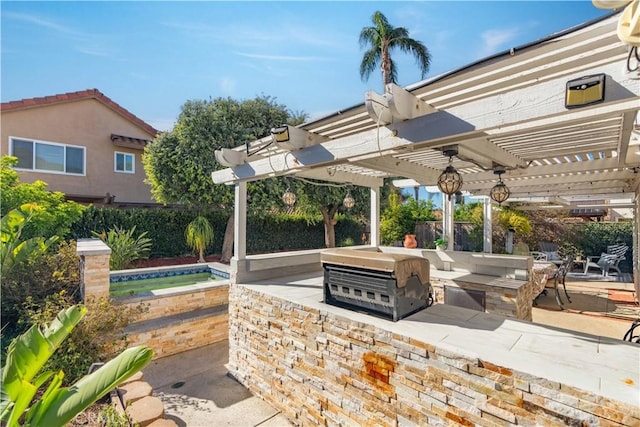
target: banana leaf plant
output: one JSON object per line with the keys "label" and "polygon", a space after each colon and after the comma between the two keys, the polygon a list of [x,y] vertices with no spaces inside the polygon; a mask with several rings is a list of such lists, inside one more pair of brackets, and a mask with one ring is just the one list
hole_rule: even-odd
{"label": "banana leaf plant", "polygon": [[[26,332],[13,340],[9,346],[5,363],[2,369],[2,382],[0,396],[0,421],[8,427],[23,425],[63,426],[118,385],[148,364],[153,356],[153,351],[144,345],[127,349],[92,373],[83,377],[70,387],[62,387],[63,372],[40,372],[50,357],[86,314],[87,308],[79,304],[62,310],[49,325],[34,325]],[[38,391],[49,380],[49,384],[39,400],[32,402]]]}
{"label": "banana leaf plant", "polygon": [[57,235],[46,240],[42,237],[35,237],[25,240],[21,240],[21,235],[25,226],[31,219],[39,207],[34,203],[26,203],[17,208],[10,211],[0,219],[0,239],[1,243],[0,252],[0,262],[1,270],[4,275],[8,274],[13,267],[25,261],[30,257],[38,254],[46,252],[49,247],[59,239]]}

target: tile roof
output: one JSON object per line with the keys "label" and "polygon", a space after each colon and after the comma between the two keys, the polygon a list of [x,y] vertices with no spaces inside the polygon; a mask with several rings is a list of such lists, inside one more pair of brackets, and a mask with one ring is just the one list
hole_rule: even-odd
{"label": "tile roof", "polygon": [[95,99],[105,105],[154,136],[160,132],[112,100],[96,89],[88,89],[86,90],[49,96],[32,98],[0,103],[0,109],[2,112],[19,110],[24,109],[61,103],[77,101],[87,99]]}

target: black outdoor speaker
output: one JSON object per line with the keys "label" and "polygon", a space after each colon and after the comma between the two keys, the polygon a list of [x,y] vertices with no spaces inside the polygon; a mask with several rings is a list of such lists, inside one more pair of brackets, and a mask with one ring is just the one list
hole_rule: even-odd
{"label": "black outdoor speaker", "polygon": [[605,74],[599,74],[597,75],[585,76],[574,80],[568,81],[566,85],[566,91],[565,108],[574,108],[598,103],[604,101],[605,83]]}

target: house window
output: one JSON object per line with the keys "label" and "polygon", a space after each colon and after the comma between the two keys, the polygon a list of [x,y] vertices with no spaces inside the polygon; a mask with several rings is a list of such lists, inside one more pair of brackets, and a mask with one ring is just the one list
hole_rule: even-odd
{"label": "house window", "polygon": [[77,175],[85,175],[85,147],[73,146],[64,144],[17,138],[10,138],[10,146],[11,154],[18,158],[17,169],[30,170],[40,172],[48,172]]}
{"label": "house window", "polygon": [[135,173],[135,155],[130,153],[115,152],[114,163],[115,161],[115,166],[114,170],[117,172],[126,173]]}

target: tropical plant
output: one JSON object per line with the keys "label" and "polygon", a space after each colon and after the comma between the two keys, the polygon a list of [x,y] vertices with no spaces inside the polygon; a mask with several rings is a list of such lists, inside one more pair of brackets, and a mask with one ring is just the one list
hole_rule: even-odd
{"label": "tropical plant", "polygon": [[[124,328],[133,321],[141,314],[148,311],[148,306],[141,303],[137,305],[126,305],[116,304],[113,299],[106,297],[86,299],[83,304],[87,309],[87,314],[65,340],[65,351],[55,352],[47,362],[44,369],[48,371],[55,371],[64,370],[65,374],[63,385],[69,385],[84,376],[92,363],[106,362],[124,350],[128,345],[127,335]],[[22,306],[21,316],[17,323],[30,327],[35,324],[44,324],[49,322],[62,310],[79,303],[76,299],[64,290],[39,300],[30,296],[26,298]]]}
{"label": "tropical plant", "polygon": [[129,267],[135,260],[148,258],[151,248],[151,239],[145,237],[148,233],[143,231],[139,236],[134,237],[136,226],[128,230],[127,231],[117,226],[107,232],[98,233],[94,231],[92,234],[104,241],[107,246],[111,249],[110,266],[110,270],[121,270]]}
{"label": "tropical plant", "polygon": [[198,215],[195,219],[188,224],[185,233],[186,242],[189,247],[199,252],[199,257],[198,262],[205,263],[204,253],[205,249],[212,243],[214,236],[214,231],[209,221],[203,215]]}
{"label": "tropical plant", "polygon": [[[2,378],[0,408],[0,418],[4,425],[11,427],[21,425],[64,425],[123,381],[130,377],[149,363],[153,356],[153,351],[145,346],[132,347],[126,350],[94,372],[82,378],[70,387],[61,387],[64,372],[41,372],[43,367],[54,352],[58,349],[74,327],[78,324],[87,312],[86,306],[75,305],[61,311],[50,324],[34,325],[26,332],[13,340],[9,347],[5,365],[2,370]],[[32,400],[49,379],[50,382],[38,400],[31,405]]]}
{"label": "tropical plant", "polygon": [[391,51],[396,48],[403,52],[413,54],[424,78],[429,69],[431,57],[427,47],[421,42],[410,38],[408,30],[403,27],[393,27],[381,12],[377,11],[372,16],[373,26],[362,28],[359,38],[361,49],[368,46],[360,65],[360,75],[363,80],[367,80],[376,67],[380,66],[382,73],[383,89],[388,83],[397,82],[397,67],[391,56]]}
{"label": "tropical plant", "polygon": [[438,237],[434,242],[436,248],[443,247],[441,248],[446,248],[448,244],[448,242],[445,238],[441,237]]}
{"label": "tropical plant", "polygon": [[532,229],[531,224],[528,218],[522,213],[518,211],[511,209],[502,209],[499,214],[499,223],[505,228],[518,234],[526,235],[531,233]]}
{"label": "tropical plant", "polygon": [[0,219],[0,239],[1,243],[0,254],[0,263],[2,274],[6,277],[11,271],[16,266],[27,261],[29,258],[46,252],[50,246],[58,240],[58,236],[53,236],[46,240],[42,237],[34,237],[24,240],[21,239],[24,228],[34,216],[39,209],[38,205],[34,203],[26,203],[16,209],[10,211]]}

